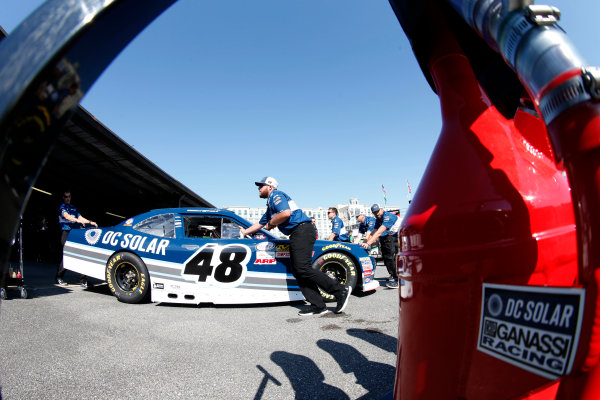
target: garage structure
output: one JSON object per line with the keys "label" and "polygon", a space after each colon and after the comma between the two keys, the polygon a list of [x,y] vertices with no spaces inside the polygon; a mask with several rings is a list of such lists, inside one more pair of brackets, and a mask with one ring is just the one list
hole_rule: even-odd
{"label": "garage structure", "polygon": [[[101,226],[111,226],[119,223],[130,217],[152,209],[178,207],[214,207],[213,205],[169,175],[125,142],[79,105],[58,138],[34,186],[22,217],[23,253],[25,257],[54,262],[60,255],[58,208],[62,202],[63,192],[67,190],[72,193],[73,203],[85,217],[97,222]],[[0,26],[0,41],[8,35]],[[16,255],[12,254],[13,261]]]}
{"label": "garage structure", "polygon": [[67,190],[73,194],[72,202],[85,217],[96,222],[101,226],[113,226],[130,217],[152,209],[175,207],[215,207],[213,205],[170,176],[112,132],[83,108],[79,106],[59,136],[35,184],[23,216],[24,253],[27,257],[27,247],[38,258],[54,258],[55,248],[58,237],[58,208],[62,202],[63,192]]}
{"label": "garage structure", "polygon": [[[24,255],[30,257],[55,259],[59,240],[58,210],[65,190],[71,191],[74,204],[85,217],[97,222],[101,226],[115,225],[130,217],[152,209],[176,207],[215,207],[213,205],[169,175],[125,142],[79,105],[58,138],[33,188],[22,218]],[[0,26],[0,40],[7,36],[6,32]]]}
{"label": "garage structure", "polygon": [[57,208],[62,202],[63,191],[70,190],[73,195],[73,203],[88,219],[92,219],[103,225],[113,225],[126,218],[154,208],[173,207],[214,207],[213,205],[170,176],[122,140],[97,120],[81,106],[76,111],[60,135],[37,181],[26,209],[26,213],[51,206],[53,215],[57,217]]}
{"label": "garage structure", "polygon": [[38,258],[48,258],[53,259],[58,235],[58,208],[62,202],[63,192],[67,190],[73,194],[73,203],[85,217],[96,222],[101,226],[111,226],[119,223],[130,217],[152,209],[175,207],[215,207],[213,205],[170,176],[112,132],[83,108],[79,106],[59,136],[35,184],[23,216],[24,253],[27,257],[27,247]]}

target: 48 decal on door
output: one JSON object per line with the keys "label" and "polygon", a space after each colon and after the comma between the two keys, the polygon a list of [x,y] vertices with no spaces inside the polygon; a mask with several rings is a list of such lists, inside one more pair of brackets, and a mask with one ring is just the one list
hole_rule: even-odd
{"label": "48 decal on door", "polygon": [[183,275],[187,280],[193,280],[198,282],[202,286],[236,287],[244,281],[247,270],[247,264],[251,257],[251,251],[249,247],[245,245],[236,243],[223,246],[213,243],[207,243],[191,256],[185,263]]}

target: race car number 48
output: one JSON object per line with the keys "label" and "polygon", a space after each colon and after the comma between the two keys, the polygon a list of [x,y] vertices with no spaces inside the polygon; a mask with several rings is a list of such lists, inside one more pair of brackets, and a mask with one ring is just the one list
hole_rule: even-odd
{"label": "race car number 48", "polygon": [[242,283],[245,278],[247,270],[247,264],[251,257],[251,252],[250,248],[242,244],[229,244],[224,246],[220,246],[214,243],[209,243],[203,246],[186,261],[182,276],[189,280],[194,280],[203,286],[235,287]]}

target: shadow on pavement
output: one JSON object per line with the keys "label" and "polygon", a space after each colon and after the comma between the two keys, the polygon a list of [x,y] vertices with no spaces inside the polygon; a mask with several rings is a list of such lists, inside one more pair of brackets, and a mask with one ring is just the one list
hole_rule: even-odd
{"label": "shadow on pavement", "polygon": [[386,334],[378,330],[374,329],[362,329],[352,328],[347,330],[348,335],[359,338],[380,348],[386,351],[396,354],[397,352],[398,341],[396,338]]}
{"label": "shadow on pavement", "polygon": [[264,393],[266,387],[269,381],[270,381],[277,385],[277,386],[281,386],[282,384],[272,375],[263,367],[261,365],[257,365],[257,367],[264,375],[258,390],[254,398],[256,400],[260,400],[262,397]]}
{"label": "shadow on pavement", "polygon": [[352,295],[360,298],[362,298],[367,297],[375,294],[377,291],[382,289],[381,285],[377,290],[374,290],[366,292],[356,291],[355,293],[353,290]]}
{"label": "shadow on pavement", "polygon": [[288,378],[295,392],[295,400],[311,400],[316,398],[327,399],[349,399],[349,396],[340,389],[324,382],[325,378],[323,373],[316,364],[316,363],[306,356],[280,351],[272,352],[271,359],[274,363],[280,366]]}
{"label": "shadow on pavement", "polygon": [[[25,261],[22,268],[23,276],[23,285],[27,291],[27,299],[58,295],[69,293],[75,287],[79,287],[80,275],[67,270],[63,279],[70,285],[66,286],[60,286],[56,284],[55,276],[57,269],[57,264],[30,261]],[[88,281],[92,286],[87,290],[92,292],[103,293],[111,295],[107,285],[103,282],[89,277]],[[14,287],[9,286],[7,292],[7,300],[19,298],[19,291]],[[17,264],[11,263],[16,270]]]}
{"label": "shadow on pavement", "polygon": [[368,392],[360,397],[360,399],[379,399],[389,392],[389,388],[393,387],[395,375],[395,368],[387,364],[371,361],[352,346],[342,343],[327,339],[322,339],[317,342],[318,346],[329,353],[336,361],[340,366],[343,372],[347,374],[353,373],[357,383],[361,385]]}
{"label": "shadow on pavement", "polygon": [[[359,399],[379,399],[390,397],[390,389],[393,388],[395,376],[395,368],[387,364],[371,361],[359,351],[352,346],[347,344],[327,339],[317,340],[317,346],[331,355],[345,374],[353,374],[354,378],[352,383],[358,383],[368,392]],[[271,354],[271,361],[279,365],[288,378],[295,392],[295,399],[312,399],[316,398],[331,399],[346,399],[350,397],[340,389],[324,382],[326,377],[314,361],[305,356],[282,351],[276,351]],[[265,376],[254,399],[260,399],[268,381],[272,381],[280,387],[281,383],[265,371]],[[372,340],[372,333],[357,333],[366,330],[354,329],[353,335],[376,345]],[[388,349],[383,349],[390,352],[391,340],[386,339]],[[387,336],[395,341],[396,339],[383,334],[377,336]],[[379,339],[374,342],[381,342]]]}

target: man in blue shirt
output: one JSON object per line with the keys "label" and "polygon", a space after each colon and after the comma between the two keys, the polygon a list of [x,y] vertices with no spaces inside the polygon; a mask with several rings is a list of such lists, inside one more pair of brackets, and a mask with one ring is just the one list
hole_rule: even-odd
{"label": "man in blue shirt", "polygon": [[362,238],[362,235],[365,235],[365,241],[369,239],[374,230],[376,219],[373,217],[369,217],[362,213],[358,215],[357,214],[356,218],[359,223],[358,234],[353,243],[359,243]]}
{"label": "man in blue shirt", "polygon": [[374,228],[374,232],[362,246],[366,249],[370,248],[373,243],[379,238],[380,247],[386,268],[390,274],[390,279],[386,285],[389,288],[395,289],[399,288],[398,277],[396,266],[396,256],[398,252],[398,233],[401,222],[400,218],[396,215],[386,211],[378,204],[373,204],[371,210],[376,219]]}
{"label": "man in blue shirt", "polygon": [[[63,203],[59,208],[59,222],[61,229],[61,244],[63,248],[71,229],[78,228],[83,225],[88,224],[97,227],[96,223],[85,218],[79,213],[75,206],[71,204],[71,195],[70,191],[65,191],[63,194]],[[62,258],[59,265],[56,276],[56,280],[59,285],[68,285],[63,279],[66,270],[64,268]],[[86,288],[89,286],[85,275],[81,275],[80,280],[81,286]]]}
{"label": "man in blue shirt", "polygon": [[260,198],[267,198],[267,210],[258,223],[254,224],[248,228],[240,230],[243,235],[250,235],[263,228],[269,230],[277,227],[284,235],[289,235],[291,266],[292,272],[305,298],[311,305],[306,309],[299,312],[299,316],[319,315],[326,314],[328,310],[319,292],[318,287],[335,296],[337,303],[334,313],[341,313],[346,306],[351,292],[351,287],[342,285],[318,269],[313,269],[311,264],[313,248],[316,238],[316,230],[310,219],[295,203],[287,194],[278,190],[278,182],[272,177],[265,177],[255,183],[258,187]]}
{"label": "man in blue shirt", "polygon": [[335,241],[348,242],[349,240],[349,235],[340,217],[339,219],[337,208],[331,206],[328,210],[328,217],[331,221],[332,225],[332,232],[327,240],[331,241]]}

